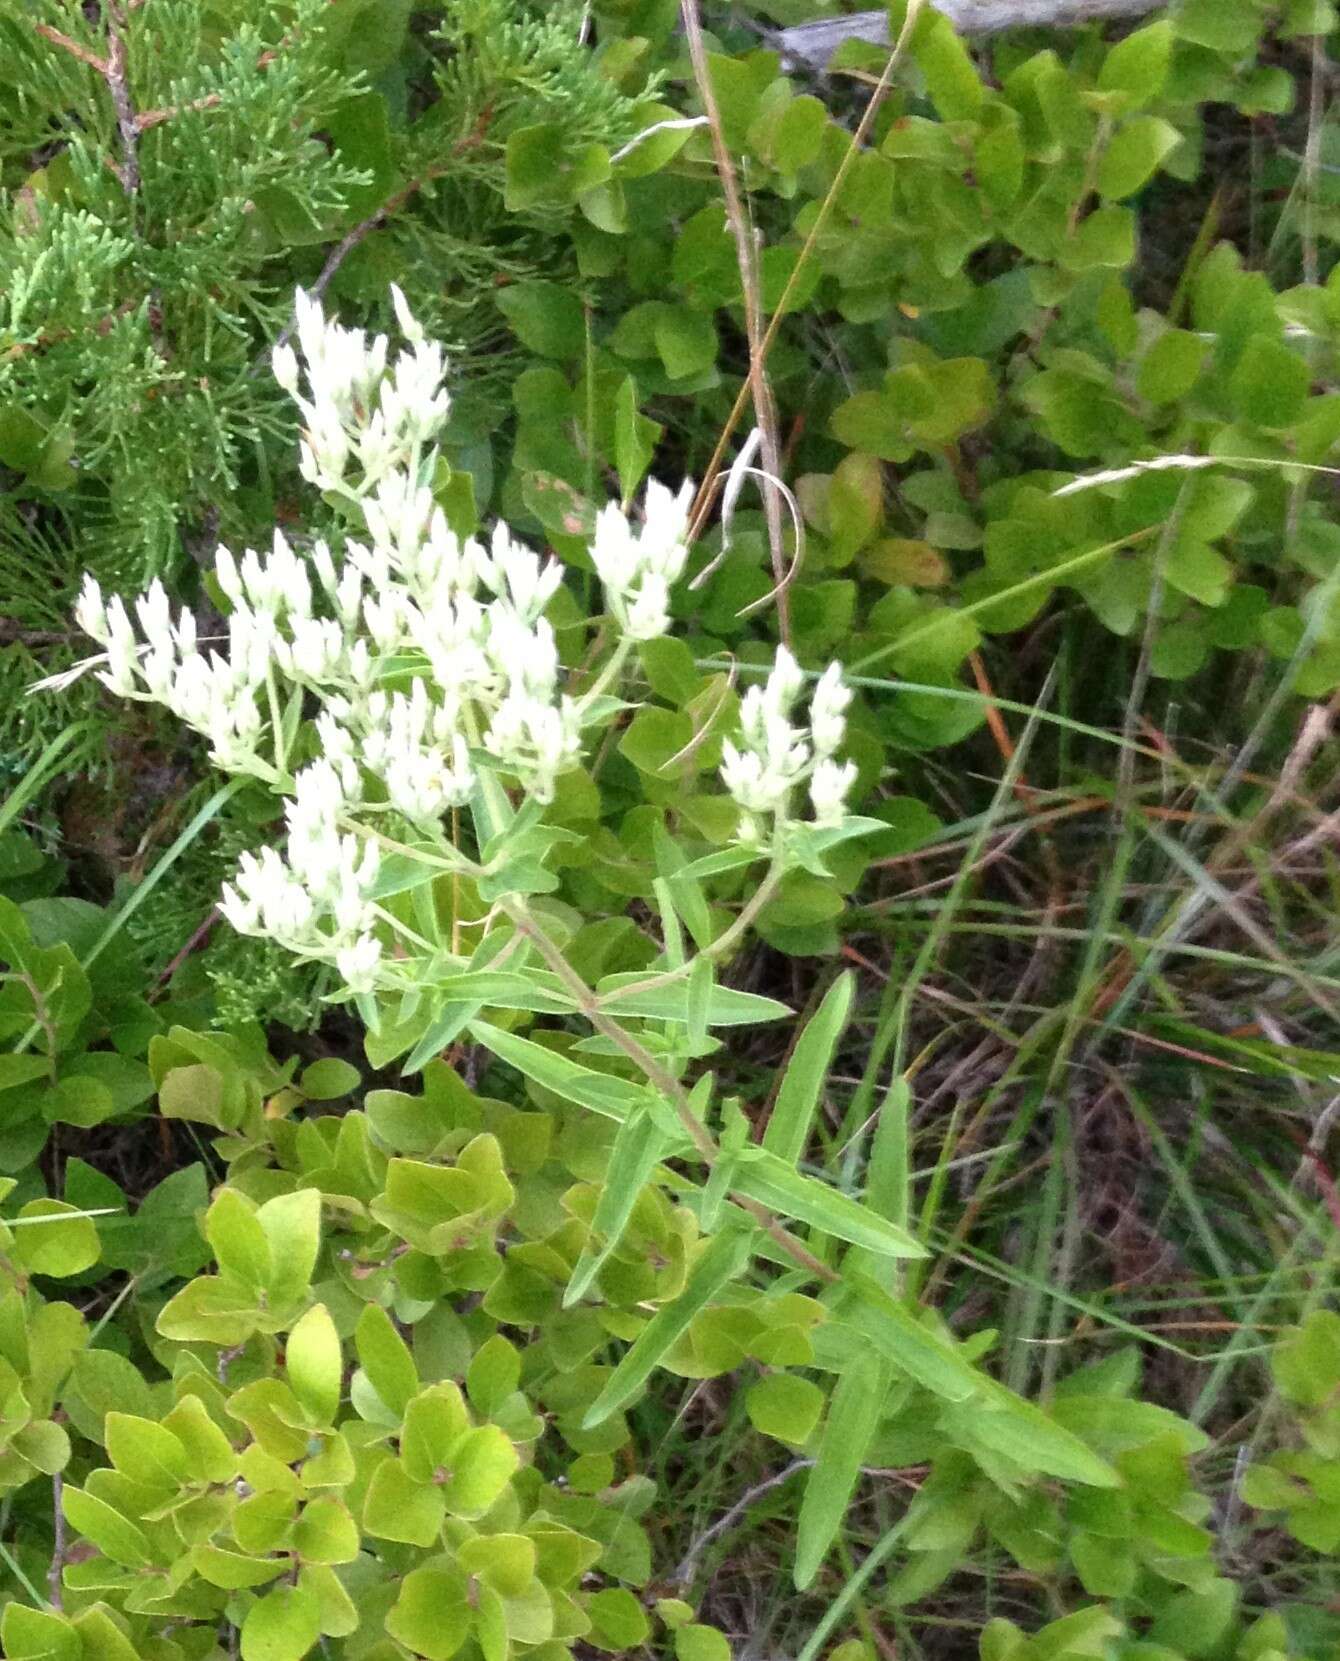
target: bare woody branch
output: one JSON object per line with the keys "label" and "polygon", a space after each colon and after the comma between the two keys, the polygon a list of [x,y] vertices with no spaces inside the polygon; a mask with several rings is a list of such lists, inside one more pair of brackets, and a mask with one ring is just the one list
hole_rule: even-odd
{"label": "bare woody branch", "polygon": [[33,25],[37,33],[99,74],[106,83],[112,102],[122,146],[122,162],[120,166],[110,163],[128,195],[134,196],[140,187],[137,146],[141,127],[131,102],[127,73],[127,58],[121,18],[117,9],[108,6],[108,52],[105,59],[53,26],[43,23]]}
{"label": "bare woody branch", "polygon": [[138,191],[140,182],[138,158],[138,141],[140,129],[130,95],[127,73],[127,55],[124,34],[124,22],[117,8],[108,2],[109,45],[106,80],[116,114],[123,153],[121,176],[126,195],[134,196]]}

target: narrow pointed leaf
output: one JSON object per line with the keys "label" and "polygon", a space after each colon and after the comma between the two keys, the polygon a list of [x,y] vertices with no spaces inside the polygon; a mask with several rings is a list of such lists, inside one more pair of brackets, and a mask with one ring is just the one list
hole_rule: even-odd
{"label": "narrow pointed leaf", "polygon": [[709,957],[700,954],[694,961],[687,979],[687,1026],[690,1043],[697,1049],[707,1042],[711,1001],[715,988],[713,963]]}
{"label": "narrow pointed leaf", "polygon": [[[647,977],[632,972],[604,977],[596,988],[601,1004],[618,1017],[633,1016],[687,1023],[689,1016],[688,981],[626,992],[622,991]],[[710,1026],[746,1025],[785,1018],[790,1012],[785,1005],[773,999],[716,984],[708,1002],[707,1021]]]}
{"label": "narrow pointed leaf", "polygon": [[727,1229],[713,1238],[696,1263],[680,1296],[657,1312],[622,1359],[583,1421],[585,1429],[598,1425],[623,1406],[639,1391],[662,1357],[686,1330],[694,1318],[722,1289],[743,1272],[751,1254],[753,1230]]}
{"label": "narrow pointed leaf", "polygon": [[910,1175],[908,1156],[908,1125],[911,1103],[911,1090],[906,1078],[900,1075],[892,1080],[878,1116],[872,1141],[866,1183],[866,1201],[876,1213],[899,1225],[905,1224],[908,1215]]}
{"label": "narrow pointed leaf", "polygon": [[448,1002],[440,1008],[406,1058],[402,1071],[405,1076],[413,1076],[451,1045],[465,1028],[474,1020],[484,1006],[482,1000]]}
{"label": "narrow pointed leaf", "polygon": [[676,911],[682,919],[700,950],[708,946],[712,937],[712,924],[710,910],[700,885],[688,872],[688,861],[677,842],[658,825],[654,837],[654,849],[658,871]]}
{"label": "narrow pointed leaf", "polygon": [[821,1232],[888,1257],[915,1258],[927,1256],[926,1251],[907,1230],[879,1216],[864,1205],[815,1178],[804,1176],[773,1154],[759,1148],[740,1164],[733,1182],[733,1190],[765,1205],[782,1217],[808,1224]]}
{"label": "narrow pointed leaf", "polygon": [[644,1086],[587,1068],[533,1041],[505,1031],[486,1022],[476,1020],[470,1023],[471,1035],[494,1054],[534,1081],[569,1101],[611,1119],[622,1121],[631,1113],[650,1110],[652,1093]]}
{"label": "narrow pointed leaf", "polygon": [[835,980],[797,1042],[785,1072],[763,1140],[763,1147],[787,1164],[795,1166],[804,1150],[836,1046],[846,1025],[855,986],[854,976],[848,971]]}
{"label": "narrow pointed leaf", "polygon": [[574,1269],[564,1295],[564,1307],[570,1307],[583,1296],[620,1240],[641,1191],[668,1150],[669,1140],[659,1125],[648,1115],[627,1118],[618,1131],[592,1222],[593,1236]]}
{"label": "narrow pointed leaf", "polygon": [[838,1381],[831,1400],[815,1466],[808,1476],[799,1514],[794,1580],[798,1589],[805,1589],[813,1580],[845,1517],[867,1450],[875,1432],[886,1391],[885,1368],[880,1358],[868,1352],[856,1354]]}
{"label": "narrow pointed leaf", "polygon": [[901,1371],[935,1395],[950,1401],[964,1401],[983,1392],[988,1381],[951,1341],[930,1330],[912,1311],[862,1274],[849,1274],[848,1281],[852,1294],[841,1315]]}

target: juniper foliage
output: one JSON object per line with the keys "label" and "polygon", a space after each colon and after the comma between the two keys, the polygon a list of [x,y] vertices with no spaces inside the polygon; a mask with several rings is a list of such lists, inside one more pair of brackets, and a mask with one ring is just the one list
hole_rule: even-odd
{"label": "juniper foliage", "polygon": [[126,591],[159,574],[189,597],[219,538],[244,544],[284,514],[292,480],[293,422],[258,365],[289,319],[295,284],[327,286],[346,314],[380,327],[391,277],[445,341],[473,394],[452,435],[458,456],[497,424],[513,369],[511,340],[488,297],[499,283],[564,268],[569,244],[552,209],[519,210],[504,201],[507,137],[540,121],[560,129],[568,142],[618,144],[637,128],[649,90],[627,97],[603,74],[582,37],[580,6],[515,0],[454,0],[422,7],[407,0],[158,0],[151,6],[82,7],[73,0],[38,0],[0,17],[0,189],[0,617],[0,752],[18,764],[73,721],[93,714],[85,759],[103,754],[107,713],[79,687],[57,700],[24,700],[23,687],[73,653],[63,623],[84,570]]}

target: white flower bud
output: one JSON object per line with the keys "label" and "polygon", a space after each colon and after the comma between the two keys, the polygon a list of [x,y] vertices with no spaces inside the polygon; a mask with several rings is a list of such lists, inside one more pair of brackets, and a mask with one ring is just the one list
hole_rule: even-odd
{"label": "white flower bud", "polygon": [[111,690],[121,696],[139,697],[138,676],[139,647],[123,601],[118,595],[108,603],[105,614],[107,631],[105,642],[107,649],[107,669],[98,676]]}
{"label": "white flower bud", "polygon": [[236,605],[243,602],[244,593],[241,579],[236,560],[230,550],[224,545],[220,544],[216,551],[214,571],[221,591],[231,604]]}
{"label": "white flower bud", "polygon": [[846,798],[857,776],[857,767],[850,761],[839,764],[825,757],[816,764],[809,786],[815,823],[824,827],[838,826],[846,815]]}
{"label": "white flower bud", "polygon": [[380,943],[370,935],[364,935],[351,945],[338,950],[335,955],[336,969],[350,990],[356,993],[369,993],[375,989],[382,955]]}
{"label": "white flower bud", "polygon": [[687,481],[677,495],[654,481],[648,485],[644,505],[644,526],[636,536],[618,505],[610,503],[598,513],[591,554],[613,616],[628,636],[638,641],[656,638],[669,629],[669,587],[682,575],[687,558],[687,536],[692,487]]}
{"label": "white flower bud", "polygon": [[297,396],[299,384],[299,373],[297,356],[289,345],[285,344],[275,348],[271,356],[272,371],[277,382],[290,396]]}
{"label": "white flower bud", "polygon": [[106,609],[99,585],[91,574],[86,574],[75,609],[75,621],[84,633],[105,646],[110,642],[110,632]]}
{"label": "white flower bud", "polygon": [[839,748],[845,735],[846,723],[845,712],[852,699],[851,690],[843,683],[840,664],[832,663],[815,685],[811,701],[810,712],[811,739],[816,753],[821,756],[830,756]]}
{"label": "white flower bud", "polygon": [[769,709],[785,713],[789,712],[804,685],[804,674],[789,648],[783,644],[777,648],[773,669],[765,686],[764,701]]}
{"label": "white flower bud", "polygon": [[417,345],[425,341],[425,335],[422,327],[412,313],[402,291],[398,285],[392,283],[391,290],[393,308],[402,333],[412,345]]}
{"label": "white flower bud", "polygon": [[671,620],[669,612],[669,585],[659,574],[649,573],[642,578],[639,586],[626,604],[625,627],[627,635],[635,641],[646,641],[658,638],[668,631]]}
{"label": "white flower bud", "polygon": [[240,934],[253,935],[260,932],[260,904],[253,898],[243,899],[233,884],[225,884],[222,889],[218,904],[219,911],[234,930]]}

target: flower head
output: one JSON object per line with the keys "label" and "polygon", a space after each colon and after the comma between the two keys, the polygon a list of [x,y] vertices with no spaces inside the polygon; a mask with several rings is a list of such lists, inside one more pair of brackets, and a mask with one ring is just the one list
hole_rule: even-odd
{"label": "flower head", "polygon": [[852,695],[835,663],[816,682],[810,701],[808,728],[795,719],[796,706],[804,689],[805,675],[787,646],[780,645],[767,681],[747,689],[740,706],[741,743],[724,742],[721,775],[727,789],[743,811],[736,837],[746,843],[760,843],[767,823],[782,829],[793,820],[793,801],[798,787],[807,783],[815,824],[827,827],[838,825],[846,814],[845,801],[857,774],[853,763],[839,764],[831,759],[845,737],[846,711]]}
{"label": "flower head", "polygon": [[669,600],[671,586],[682,576],[687,559],[688,520],[693,488],[687,481],[676,495],[656,482],[649,483],[644,500],[644,523],[636,533],[618,504],[607,504],[598,515],[591,555],[612,613],[627,636],[637,641],[655,639],[667,632],[670,625]]}
{"label": "flower head", "polygon": [[[284,846],[244,855],[219,904],[239,932],[269,936],[300,956],[329,962],[356,992],[396,983],[398,959],[386,950],[396,918],[378,904],[382,840],[442,837],[444,816],[472,800],[485,770],[543,802],[551,800],[561,775],[578,762],[592,695],[580,703],[566,694],[558,641],[545,615],[563,581],[563,569],[497,526],[486,545],[456,535],[433,491],[435,443],[449,414],[444,360],[395,288],[391,296],[404,345],[328,319],[317,295],[297,293],[292,334],[271,354],[274,378],[299,408],[301,473],[320,490],[338,498],[352,532],[324,542],[275,532],[267,551],[217,549],[214,575],[228,610],[225,641],[200,640],[192,613],[175,610],[163,585],[154,583],[128,607],[87,579],[75,610],[78,622],[102,649],[94,662],[104,682],[120,695],[163,704],[205,738],[217,766],[261,779],[288,795]],[[599,514],[591,553],[624,640],[648,641],[668,631],[673,588],[686,566],[691,485],[675,491],[651,482],[636,526],[616,504]],[[785,652],[768,684],[746,697],[741,745],[727,747],[726,778],[761,839],[812,769],[812,746],[789,717],[804,678]]]}

